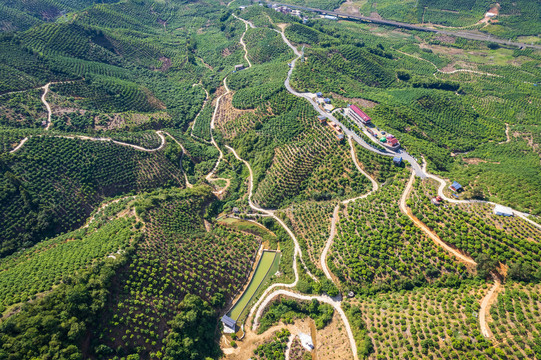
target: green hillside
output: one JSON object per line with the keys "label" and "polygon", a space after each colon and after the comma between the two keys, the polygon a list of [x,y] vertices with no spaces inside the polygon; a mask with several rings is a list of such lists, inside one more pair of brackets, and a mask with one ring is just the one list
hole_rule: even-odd
{"label": "green hillside", "polygon": [[[222,1],[148,0],[107,1],[65,0],[27,1],[9,0],[0,6],[0,360],[69,359],[119,360],[314,359],[297,334],[312,334],[318,359],[341,360],[365,359],[541,359],[541,330],[539,326],[541,210],[541,51],[368,23],[322,17],[303,11],[300,15],[245,0]],[[538,41],[540,2],[520,0],[494,3],[483,0],[349,1],[295,0],[295,4],[449,28],[464,28],[527,42]],[[277,259],[258,290],[243,297],[261,257],[271,250]],[[366,128],[350,112],[354,104],[372,119]],[[234,325],[225,317],[240,301],[243,312]],[[499,13],[488,22],[478,23],[489,9]],[[400,149],[390,149],[391,133],[400,143]],[[460,192],[448,187],[455,180],[463,186]]]}

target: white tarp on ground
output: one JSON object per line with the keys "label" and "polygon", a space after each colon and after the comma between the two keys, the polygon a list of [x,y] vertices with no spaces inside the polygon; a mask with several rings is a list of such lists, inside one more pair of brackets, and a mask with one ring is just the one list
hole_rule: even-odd
{"label": "white tarp on ground", "polygon": [[301,344],[306,350],[311,351],[314,349],[314,344],[313,344],[311,336],[307,334],[303,333],[299,333],[298,335],[300,339],[301,343]]}

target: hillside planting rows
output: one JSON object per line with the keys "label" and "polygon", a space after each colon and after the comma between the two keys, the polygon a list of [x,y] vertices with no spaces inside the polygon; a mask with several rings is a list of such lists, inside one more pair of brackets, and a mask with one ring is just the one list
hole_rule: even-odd
{"label": "hillside planting rows", "polygon": [[[42,3],[13,1],[0,6],[0,188],[0,358],[11,359],[256,359],[541,359],[539,316],[541,269],[540,172],[541,52],[431,33],[321,17],[303,10],[299,18],[288,11],[238,0],[230,2],[141,1],[107,2],[48,0]],[[514,38],[539,35],[530,26],[539,9],[522,1],[511,3],[429,1],[333,2],[295,0],[295,4],[346,11],[391,19],[485,32]],[[254,276],[256,263],[269,251],[277,258],[268,274]],[[366,127],[349,115],[348,104],[357,104],[374,125]],[[236,321],[226,317],[241,299],[242,312]],[[499,12],[491,21],[478,22],[487,10]],[[400,151],[387,146],[392,133],[400,142]],[[509,217],[493,213],[499,205],[509,206]],[[461,192],[448,188],[455,180],[463,184]],[[251,281],[260,284],[243,297]]]}

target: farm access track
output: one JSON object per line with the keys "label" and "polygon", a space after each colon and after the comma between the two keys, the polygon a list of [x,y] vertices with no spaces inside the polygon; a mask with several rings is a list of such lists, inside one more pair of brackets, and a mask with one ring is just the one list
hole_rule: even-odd
{"label": "farm access track", "polygon": [[[287,289],[291,289],[297,285],[299,278],[297,259],[301,262],[306,272],[314,281],[319,281],[308,269],[303,261],[301,248],[295,235],[280,218],[276,216],[274,210],[261,208],[252,202],[253,188],[253,174],[251,166],[246,160],[242,159],[232,147],[224,145],[238,160],[243,162],[249,170],[248,189],[249,207],[265,216],[271,217],[281,225],[294,241],[293,268],[295,279],[291,284],[276,283],[267,288],[259,299],[251,308],[248,317],[248,322],[251,318],[251,331],[255,331],[259,324],[259,320],[267,305],[277,296],[285,296],[305,301],[309,301],[313,299],[332,305],[341,317],[345,325],[354,359],[358,360],[357,349],[352,330],[347,317],[341,307],[341,297],[333,298],[326,296],[307,296]],[[331,224],[331,231],[321,256],[321,266],[326,277],[336,284],[332,274],[328,268],[326,259],[335,235],[339,206],[348,204],[356,200],[365,198],[379,189],[378,183],[362,169],[357,160],[352,142],[353,140],[366,149],[383,156],[395,156],[395,152],[383,152],[374,148],[355,133],[348,129],[331,114],[324,113],[306,93],[299,93],[290,86],[289,81],[297,60],[301,57],[301,53],[290,43],[283,31],[274,30],[280,34],[285,44],[291,48],[296,56],[292,62],[284,85],[291,94],[305,99],[311,103],[315,110],[325,115],[332,121],[339,125],[347,136],[351,151],[351,155],[357,169],[372,182],[372,190],[368,193],[361,196],[343,201],[335,207]],[[440,183],[438,194],[447,201],[454,203],[475,203],[480,201],[458,200],[448,198],[442,193],[446,184],[444,180],[426,171],[426,161],[421,167],[414,158],[402,151],[403,158],[412,165],[412,176],[400,200],[400,207],[411,219],[411,210],[406,208],[405,202],[414,180],[415,175],[434,179]],[[214,167],[205,177],[208,182],[221,180],[226,182],[226,186],[214,194],[218,196],[224,193],[229,186],[230,179],[213,177],[220,163],[224,156],[223,152],[216,142],[213,135],[214,125],[217,113],[222,97],[230,92],[226,76],[223,81],[226,92],[216,99],[216,103],[210,126],[211,144],[218,149],[220,155]],[[128,146],[140,151],[152,152],[161,150],[166,144],[165,136],[169,137],[181,147],[184,156],[186,152],[181,143],[168,133],[163,131],[156,131],[157,135],[161,138],[161,144],[157,148],[151,149],[107,138],[98,138],[76,135],[51,135],[49,136],[94,141],[109,141],[121,146]],[[493,273],[495,283],[481,303],[480,322],[482,333],[485,337],[493,337],[486,323],[486,315],[493,296],[497,295],[501,283]],[[414,223],[440,246],[461,261],[475,265],[474,260],[445,244],[442,240],[435,240],[434,235],[426,225],[412,219]],[[233,15],[237,19],[244,22],[246,29],[239,40],[245,51],[245,58],[248,63],[248,68],[252,67],[244,39],[248,27],[256,28],[251,22]],[[48,131],[51,124],[51,110],[46,98],[51,82],[43,86],[44,92],[41,99],[48,111],[48,118],[45,130]],[[108,206],[127,198],[120,198],[102,204],[88,221],[86,227],[95,219],[96,215]],[[201,110],[196,116],[190,135],[196,140],[210,143],[193,135],[193,126],[209,99],[208,92],[204,89],[207,95]],[[527,218],[528,214],[512,211],[518,216],[541,229],[541,225]],[[15,153],[23,147],[30,137],[26,137],[9,153]],[[188,188],[192,187],[184,173]],[[496,205],[492,202],[485,203]]]}
{"label": "farm access track", "polygon": [[[304,264],[300,247],[296,238],[289,228],[275,215],[273,210],[260,208],[252,202],[253,182],[253,173],[249,163],[238,155],[234,149],[229,146],[224,146],[248,167],[250,173],[248,194],[249,204],[252,209],[274,218],[288,233],[293,239],[295,246],[293,265],[295,276],[295,282],[288,284],[282,284],[276,283],[267,288],[261,297],[251,309],[247,321],[252,320],[251,327],[253,332],[257,328],[261,315],[271,300],[278,296],[285,296],[301,300],[308,300],[315,299],[332,305],[342,317],[348,334],[354,358],[358,359],[354,338],[348,321],[340,306],[340,298],[334,299],[327,296],[307,296],[292,291],[277,288],[292,288],[298,283],[297,258],[299,258],[309,276],[314,278]],[[438,180],[441,185],[439,191],[440,196],[451,202],[459,202],[444,196],[443,191],[446,181],[426,172],[426,161],[422,169],[417,161],[406,152],[402,152],[403,156],[412,166],[413,172],[410,180],[400,200],[400,207],[421,230],[434,240],[436,244],[454,256],[460,261],[475,265],[475,261],[457,250],[452,248],[440,239],[423,224],[419,221],[414,221],[411,214],[411,210],[406,209],[405,202],[410,191],[415,175],[425,178],[429,177]],[[351,148],[351,155],[358,170],[370,179],[374,188],[368,193],[360,197],[342,201],[343,206],[354,200],[366,197],[378,190],[378,183],[362,170],[354,154],[352,140],[354,140],[366,149],[384,156],[395,156],[395,152],[382,152],[372,147],[356,134],[351,132],[331,114],[324,114],[331,120],[338,124],[348,136],[348,141]],[[496,275],[492,274],[495,281],[494,285],[482,300],[480,315],[480,325],[482,334],[489,339],[492,335],[486,320],[486,314],[494,296],[496,296],[501,283]],[[289,83],[290,77],[296,62],[302,54],[287,40],[282,28],[282,32],[276,31],[281,34],[283,41],[292,49],[296,56],[292,63],[285,82],[286,89],[295,96],[304,98],[310,102],[317,111],[323,114],[323,112],[307,94],[299,93],[292,89]],[[326,259],[336,231],[336,223],[338,219],[338,212],[340,204],[334,209],[329,238],[326,243],[321,258],[321,265],[326,277],[335,283],[332,273],[328,269]],[[528,219],[526,214],[515,211],[520,217],[541,228],[541,226]],[[247,27],[256,28],[252,23],[234,15],[238,19],[244,22]],[[243,44],[246,59],[248,60],[246,45]],[[471,203],[476,201],[461,200],[460,202]]]}

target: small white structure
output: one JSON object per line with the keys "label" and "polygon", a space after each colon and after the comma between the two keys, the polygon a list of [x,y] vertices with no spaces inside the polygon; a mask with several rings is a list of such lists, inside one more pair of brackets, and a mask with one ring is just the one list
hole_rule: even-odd
{"label": "small white structure", "polygon": [[322,17],[325,19],[330,20],[334,20],[334,21],[338,20],[338,17],[329,15],[323,15]]}
{"label": "small white structure", "polygon": [[303,333],[299,333],[298,335],[301,342],[301,345],[308,351],[312,351],[314,348],[314,344],[313,344],[311,336],[307,334]]}
{"label": "small white structure", "polygon": [[497,14],[491,12],[487,12],[485,15],[486,17],[490,17],[491,18],[497,16]]}
{"label": "small white structure", "polygon": [[326,111],[331,112],[333,109],[334,111],[334,106],[331,104],[324,104],[323,107]]}
{"label": "small white structure", "polygon": [[513,211],[511,208],[500,205],[496,205],[494,209],[494,213],[495,215],[506,216],[513,216]]}

